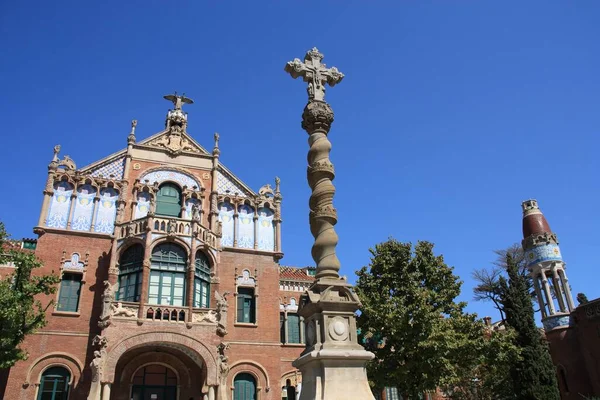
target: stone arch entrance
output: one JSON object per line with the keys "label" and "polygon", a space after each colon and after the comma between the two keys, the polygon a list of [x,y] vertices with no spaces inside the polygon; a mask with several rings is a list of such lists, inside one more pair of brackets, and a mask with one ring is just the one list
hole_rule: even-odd
{"label": "stone arch entrance", "polygon": [[115,400],[180,400],[201,400],[211,392],[216,393],[217,373],[215,355],[201,342],[185,335],[169,332],[152,332],[132,336],[118,343],[108,351],[102,380],[104,384],[102,398],[104,400],[106,384],[110,385],[108,399]]}

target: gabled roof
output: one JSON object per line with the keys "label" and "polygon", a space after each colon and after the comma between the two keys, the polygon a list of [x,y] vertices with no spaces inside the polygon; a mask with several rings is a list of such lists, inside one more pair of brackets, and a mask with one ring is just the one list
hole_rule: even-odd
{"label": "gabled roof", "polygon": [[313,267],[303,267],[303,268],[284,266],[280,266],[280,279],[286,280],[299,281],[306,281],[311,282],[315,280],[315,277],[308,275],[308,271],[313,270],[314,272],[315,268]]}
{"label": "gabled roof", "polygon": [[[119,151],[86,166],[81,169],[82,173],[96,177],[100,176],[107,178],[122,179],[124,170],[126,148]],[[246,197],[253,197],[257,195],[254,191],[222,164],[219,164],[217,178],[217,190],[219,194]],[[160,143],[167,138],[169,131],[164,130],[136,143],[134,147],[154,148],[163,149],[166,147]],[[185,153],[190,153],[203,156],[212,157],[212,155],[186,132],[183,132],[182,135],[191,149],[182,151]]]}

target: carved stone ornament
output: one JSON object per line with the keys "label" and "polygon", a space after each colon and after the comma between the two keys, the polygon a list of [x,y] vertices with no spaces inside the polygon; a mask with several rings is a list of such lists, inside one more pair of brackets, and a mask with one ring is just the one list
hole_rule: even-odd
{"label": "carved stone ornament", "polygon": [[105,287],[102,296],[102,312],[100,318],[99,326],[103,329],[110,325],[111,309],[111,304],[114,299],[115,287],[117,285],[111,285],[109,281],[105,279],[104,283]]}
{"label": "carved stone ornament", "polygon": [[348,321],[341,317],[335,317],[329,322],[328,331],[330,337],[335,341],[343,341],[347,340],[349,334],[348,325]]}
{"label": "carved stone ornament", "polygon": [[328,84],[332,87],[341,82],[344,76],[336,67],[328,68],[321,61],[325,56],[315,47],[306,53],[304,59],[304,63],[297,58],[286,64],[285,69],[294,79],[302,77],[304,81],[308,83],[307,91],[309,97],[309,101],[324,101],[325,93],[325,85]]}
{"label": "carved stone ornament", "polygon": [[208,323],[217,324],[218,322],[218,315],[216,311],[212,310],[211,310],[207,312],[198,313],[194,313],[192,317],[192,321],[196,323],[206,322]]}
{"label": "carved stone ornament", "polygon": [[270,185],[271,184],[266,184],[259,189],[259,196],[263,198],[269,198],[274,196],[274,192]]}
{"label": "carved stone ornament", "polygon": [[174,125],[166,135],[159,137],[148,143],[149,146],[157,147],[166,149],[171,155],[177,155],[184,151],[195,153],[201,153],[200,149],[192,143],[184,136],[182,127]]}
{"label": "carved stone ornament", "polygon": [[230,294],[230,292],[225,292],[222,296],[215,290],[215,297],[217,301],[217,311],[216,309],[218,325],[217,328],[217,333],[221,336],[227,335],[227,316],[228,304],[226,296]]}
{"label": "carved stone ornament", "polygon": [[121,316],[129,318],[133,318],[137,316],[137,312],[135,309],[128,307],[124,307],[121,302],[119,302],[115,304],[113,303],[111,307],[112,308],[111,315],[113,317],[117,317]]}
{"label": "carved stone ornament", "polygon": [[67,155],[65,155],[62,160],[58,161],[58,165],[59,167],[63,166],[66,170],[75,171],[76,169],[76,165],[74,161]]}
{"label": "carved stone ornament", "polygon": [[326,102],[312,101],[305,106],[302,117],[302,128],[310,134],[317,130],[321,130],[327,133],[329,130],[334,120],[334,114],[332,109]]}

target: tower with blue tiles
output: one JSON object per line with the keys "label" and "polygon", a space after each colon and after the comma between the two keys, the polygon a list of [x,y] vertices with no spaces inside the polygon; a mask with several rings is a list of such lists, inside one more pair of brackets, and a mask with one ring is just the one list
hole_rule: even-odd
{"label": "tower with blue tiles", "polygon": [[541,211],[536,200],[527,200],[522,203],[523,215],[523,237],[522,246],[525,253],[526,264],[532,278],[536,295],[539,305],[545,330],[549,331],[555,328],[569,325],[570,313],[575,309],[565,269],[565,264],[562,258],[556,234],[552,232],[548,223]]}

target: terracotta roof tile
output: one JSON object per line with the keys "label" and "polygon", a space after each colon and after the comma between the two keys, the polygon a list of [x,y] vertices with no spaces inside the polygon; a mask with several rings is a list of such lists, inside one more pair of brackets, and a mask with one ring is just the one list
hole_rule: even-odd
{"label": "terracotta roof tile", "polygon": [[312,281],[316,278],[313,276],[308,275],[308,271],[313,271],[316,269],[313,267],[304,267],[300,268],[298,267],[280,266],[280,279],[288,280],[301,281]]}

